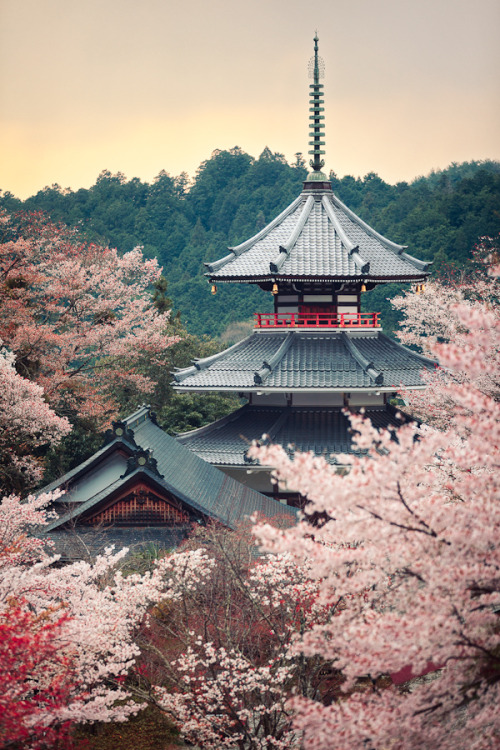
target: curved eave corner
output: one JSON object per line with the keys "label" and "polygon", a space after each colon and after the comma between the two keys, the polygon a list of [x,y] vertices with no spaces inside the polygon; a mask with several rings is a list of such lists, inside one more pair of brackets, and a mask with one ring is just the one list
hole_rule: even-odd
{"label": "curved eave corner", "polygon": [[236,246],[228,248],[230,253],[222,258],[213,262],[204,264],[208,270],[206,274],[212,280],[209,275],[218,271],[234,259],[249,249],[257,242],[264,238],[289,215],[296,209],[303,199],[302,193],[290,204],[274,219],[261,230],[252,237]]}
{"label": "curved eave corner", "polygon": [[433,261],[424,261],[416,258],[406,252],[408,246],[398,244],[390,240],[375,230],[350,209],[332,192],[328,199],[325,195],[324,201],[330,200],[337,208],[345,213],[347,217],[375,239],[382,243],[384,246],[395,254],[403,258],[413,266],[417,270],[427,275],[431,272],[428,269],[433,265]]}

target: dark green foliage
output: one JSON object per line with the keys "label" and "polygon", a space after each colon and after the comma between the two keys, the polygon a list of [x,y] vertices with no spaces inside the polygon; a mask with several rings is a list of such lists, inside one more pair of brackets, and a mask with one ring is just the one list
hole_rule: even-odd
{"label": "dark green foliage", "polygon": [[165,430],[171,434],[186,432],[213,422],[236,410],[241,404],[239,399],[232,394],[205,393],[207,394],[190,394],[174,395],[160,411],[158,421]]}
{"label": "dark green foliage", "polygon": [[[216,296],[210,294],[203,264],[226,255],[228,246],[236,245],[257,233],[299,194],[307,172],[302,154],[296,154],[294,165],[289,165],[281,154],[273,154],[267,147],[257,160],[236,147],[227,151],[216,151],[200,167],[192,184],[185,173],[173,178],[163,171],[149,184],[104,170],[91,188],[72,191],[53,184],[22,203],[9,192],[0,193],[0,207],[11,213],[21,209],[44,210],[56,221],[78,226],[89,239],[113,246],[124,252],[142,244],[146,255],[158,258],[165,274],[152,291],[152,304],[161,309],[173,309],[170,332],[181,335],[184,340],[169,349],[165,363],[151,362],[144,371],[157,384],[149,400],[162,426],[171,433],[193,429],[219,418],[239,407],[238,398],[219,394],[182,396],[173,394],[171,370],[189,365],[193,358],[207,356],[228,345],[211,341],[204,335],[215,336],[237,328],[238,321],[250,321],[254,312],[272,311],[273,299],[252,284],[219,284]],[[497,236],[500,230],[500,163],[489,161],[452,164],[448,169],[391,186],[372,172],[363,178],[330,176],[333,189],[340,199],[381,234],[398,243],[406,245],[411,255],[434,262],[434,274],[444,275],[467,266],[479,236]],[[77,465],[100,446],[101,437],[91,425],[78,422],[58,450],[47,457],[46,482]],[[362,296],[362,310],[381,312],[384,329],[390,334],[397,325],[397,314],[387,300],[400,291],[399,285],[382,285]],[[124,391],[114,395],[124,416],[140,405],[138,393]]]}
{"label": "dark green foliage", "polygon": [[[90,189],[73,192],[55,185],[44,189],[23,203],[7,192],[0,196],[0,205],[11,211],[21,207],[46,210],[53,219],[72,225],[79,224],[89,237],[126,251],[137,245],[143,245],[146,255],[158,258],[169,284],[168,293],[174,309],[180,311],[183,324],[191,333],[218,335],[236,321],[249,319],[255,311],[272,310],[272,298],[252,285],[220,284],[216,296],[211,296],[203,263],[215,260],[227,253],[226,247],[239,243],[255,234],[291,202],[299,193],[307,173],[302,155],[296,153],[294,165],[289,165],[281,154],[273,153],[266,147],[257,160],[236,147],[226,151],[214,151],[210,159],[202,163],[191,186],[186,173],[174,178],[162,170],[151,185],[104,170]],[[330,176],[337,196],[379,232],[395,242],[407,245],[410,253],[420,258],[434,261],[434,271],[438,274],[449,266],[462,267],[468,263],[478,236],[499,234],[500,226],[500,164],[492,161],[452,164],[448,169],[391,186],[372,172],[363,178]],[[397,287],[385,286],[364,295],[364,309],[382,311],[385,330],[392,330],[396,319],[386,299],[397,291]]]}
{"label": "dark green foliage", "polygon": [[[240,399],[231,394],[224,395],[215,393],[207,394],[180,395],[175,393],[172,386],[172,372],[177,368],[182,368],[190,365],[193,359],[212,355],[226,347],[221,343],[217,343],[207,337],[200,337],[189,334],[182,327],[179,320],[175,320],[171,332],[181,337],[180,341],[166,350],[166,356],[160,365],[153,359],[141,373],[150,377],[155,386],[153,392],[149,394],[148,403],[156,414],[159,424],[170,434],[195,429],[218,419],[232,412],[241,405]],[[43,486],[61,476],[75,467],[92,455],[102,446],[103,436],[91,419],[82,419],[70,414],[69,418],[72,424],[72,430],[55,449],[50,450],[44,458],[45,472],[41,485]],[[125,387],[120,390],[116,389],[113,395],[118,405],[121,417],[125,417],[142,405],[145,396]]]}
{"label": "dark green foliage", "polygon": [[[153,362],[147,374],[156,383],[155,388],[149,399],[149,403],[156,414],[159,424],[170,434],[197,428],[228,414],[240,405],[239,400],[230,394],[226,395],[212,394],[176,395],[172,386],[172,374],[175,369],[191,366],[193,359],[211,356],[225,347],[206,337],[200,337],[189,334],[179,326],[177,331],[182,338],[168,350],[168,364],[157,367]],[[124,417],[140,405],[137,401],[126,403],[121,401],[121,410]]]}

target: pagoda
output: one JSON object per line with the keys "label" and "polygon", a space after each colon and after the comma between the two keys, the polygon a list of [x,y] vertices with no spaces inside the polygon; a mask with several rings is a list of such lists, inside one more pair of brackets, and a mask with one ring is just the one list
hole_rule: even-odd
{"label": "pagoda", "polygon": [[214,294],[218,286],[229,283],[256,284],[273,295],[273,312],[255,312],[255,327],[251,335],[221,353],[194,361],[192,366],[175,372],[174,387],[177,392],[234,392],[248,401],[239,410],[212,424],[176,437],[180,442],[201,457],[243,483],[293,505],[300,500],[291,493],[281,496],[270,480],[269,469],[250,463],[246,456],[249,441],[266,435],[268,440],[283,445],[289,452],[310,450],[336,463],[335,455],[352,451],[352,438],[346,410],[363,410],[378,429],[400,424],[401,418],[391,403],[399,390],[424,389],[421,370],[434,367],[436,363],[407,349],[383,333],[378,312],[361,312],[360,296],[379,284],[408,282],[420,287],[428,276],[430,264],[408,254],[406,246],[396,244],[378,233],[339,200],[323,170],[324,138],[323,62],[318,54],[318,38],[316,34],[310,66],[310,163],[311,169],[299,196],[281,213],[253,237],[230,249],[228,254],[207,266],[207,276]]}

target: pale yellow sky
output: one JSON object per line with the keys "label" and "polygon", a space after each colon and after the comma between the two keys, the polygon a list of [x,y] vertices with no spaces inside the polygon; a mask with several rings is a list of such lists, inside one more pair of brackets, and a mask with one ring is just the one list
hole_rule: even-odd
{"label": "pale yellow sky", "polygon": [[308,151],[308,91],[307,62],[312,53],[315,28],[320,38],[320,53],[325,61],[326,167],[340,174],[363,175],[372,170],[389,182],[408,180],[458,160],[500,159],[500,44],[500,3],[496,0],[313,0],[186,0],[0,0],[0,188],[23,198],[54,182],[73,189],[90,186],[103,169],[150,181],[163,169],[175,176],[184,170],[192,175],[213,150],[238,146],[257,157],[266,145],[291,160],[295,151]]}

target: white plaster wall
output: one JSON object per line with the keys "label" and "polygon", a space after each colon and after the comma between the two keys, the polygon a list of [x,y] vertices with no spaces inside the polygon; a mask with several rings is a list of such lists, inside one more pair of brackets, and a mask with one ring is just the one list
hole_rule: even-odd
{"label": "white plaster wall", "polygon": [[106,459],[95,469],[87,474],[79,481],[72,486],[70,491],[61,499],[65,502],[81,502],[93,496],[114,482],[124,473],[126,466],[126,458],[116,453],[111,455]]}
{"label": "white plaster wall", "polygon": [[343,393],[296,393],[298,394],[293,394],[292,401],[292,406],[343,406]]}
{"label": "white plaster wall", "polygon": [[283,407],[287,405],[287,393],[267,393],[257,394],[255,392],[252,396],[252,405],[279,406]]}

